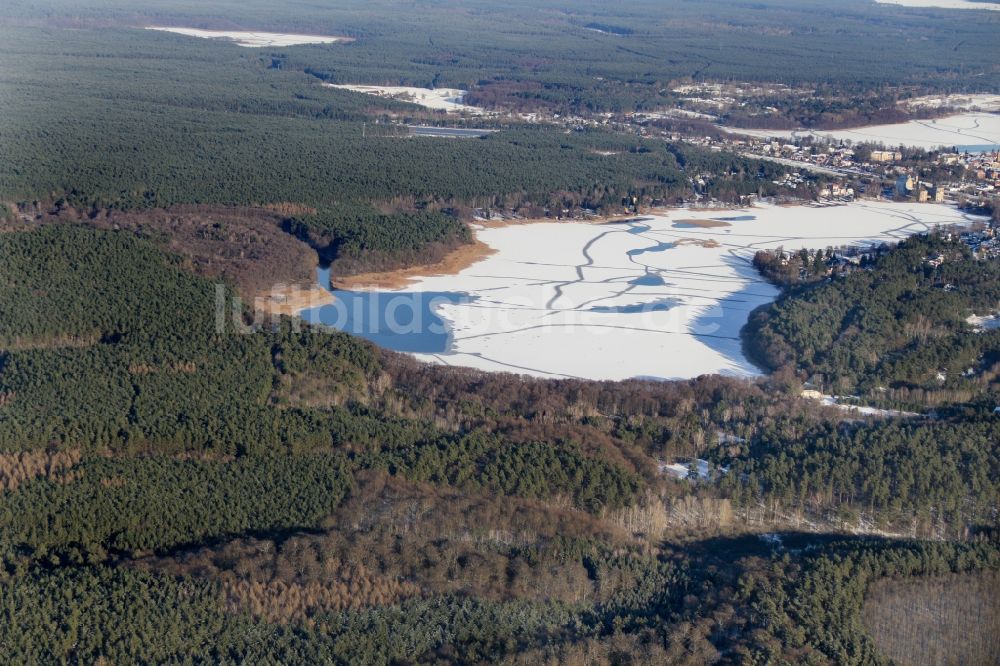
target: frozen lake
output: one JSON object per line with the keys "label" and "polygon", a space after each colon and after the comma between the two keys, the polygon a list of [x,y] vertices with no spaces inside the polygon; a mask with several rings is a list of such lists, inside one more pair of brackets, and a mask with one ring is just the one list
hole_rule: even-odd
{"label": "frozen lake", "polygon": [[[753,309],[774,299],[779,292],[759,276],[749,263],[757,249],[784,247],[789,250],[898,240],[938,225],[968,221],[956,208],[942,205],[859,202],[840,206],[760,207],[738,210],[674,210],[612,223],[553,222],[480,229],[477,236],[497,252],[455,275],[425,277],[402,291],[333,291],[339,303],[302,312],[307,321],[334,325],[429,362],[551,377],[622,379],[634,377],[685,378],[711,373],[751,377],[760,372],[742,354],[739,332]],[[327,287],[329,277],[321,272],[320,283]]]}
{"label": "frozen lake", "polygon": [[990,113],[964,113],[931,120],[914,120],[903,123],[838,130],[751,130],[731,128],[724,128],[727,132],[765,138],[790,138],[810,135],[840,141],[850,141],[854,143],[881,143],[890,147],[903,146],[928,149],[953,146],[971,152],[994,150],[1000,145],[1000,114]]}

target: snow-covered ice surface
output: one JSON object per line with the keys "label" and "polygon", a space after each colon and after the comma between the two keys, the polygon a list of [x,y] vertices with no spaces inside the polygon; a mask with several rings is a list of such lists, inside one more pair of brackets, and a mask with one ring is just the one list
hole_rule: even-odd
{"label": "snow-covered ice surface", "polygon": [[964,9],[993,10],[1000,10],[1000,4],[985,2],[972,2],[968,0],[875,0],[875,2],[882,4],[891,4],[908,7],[925,8]]}
{"label": "snow-covered ice surface", "polygon": [[[497,252],[455,275],[427,277],[393,295],[442,297],[431,307],[437,321],[447,322],[451,336],[447,346],[431,352],[410,346],[416,357],[429,362],[543,376],[617,380],[634,377],[689,378],[709,373],[751,377],[760,372],[742,354],[739,332],[753,309],[774,299],[778,293],[749,264],[756,250],[781,247],[791,250],[899,240],[937,225],[968,222],[959,210],[946,205],[857,202],[840,206],[757,207],[739,210],[673,210],[614,223],[552,222],[479,229],[477,237]],[[347,302],[359,292],[347,292],[340,297]],[[392,339],[383,337],[378,342],[393,347]],[[729,226],[707,226],[705,220]],[[317,321],[307,310],[306,320]]]}
{"label": "snow-covered ice surface", "polygon": [[931,120],[914,120],[898,124],[871,126],[841,130],[749,130],[723,127],[727,132],[759,137],[790,138],[809,135],[841,141],[882,143],[889,147],[902,146],[929,149],[954,146],[963,147],[971,146],[975,147],[1000,145],[1000,115],[989,113],[964,113]]}
{"label": "snow-covered ice surface", "polygon": [[416,104],[432,109],[454,112],[464,111],[472,113],[482,113],[483,110],[473,106],[463,104],[463,99],[467,91],[456,89],[442,88],[432,89],[402,86],[380,86],[345,84],[335,84],[323,83],[324,86],[392,98]]}
{"label": "snow-covered ice surface", "polygon": [[175,33],[192,37],[211,39],[223,39],[233,41],[239,46],[250,47],[277,47],[310,44],[333,43],[351,40],[347,37],[292,34],[262,32],[206,30],[180,27],[170,27],[150,26],[145,29]]}

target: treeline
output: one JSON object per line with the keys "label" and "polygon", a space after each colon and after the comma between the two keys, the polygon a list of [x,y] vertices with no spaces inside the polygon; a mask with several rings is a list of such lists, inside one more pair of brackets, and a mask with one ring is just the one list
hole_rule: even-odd
{"label": "treeline", "polygon": [[[5,499],[7,544],[33,561],[53,548],[81,548],[85,553],[166,548],[220,534],[275,529],[272,516],[284,516],[281,527],[313,526],[332,505],[317,513],[306,496],[324,497],[335,504],[337,495],[307,473],[289,473],[294,487],[274,490],[286,501],[299,501],[301,515],[277,505],[263,517],[235,509],[242,502],[261,510],[266,477],[279,484],[279,470],[309,464],[318,472],[344,454],[349,470],[336,472],[346,479],[360,468],[386,469],[391,473],[474,491],[539,498],[559,497],[592,513],[633,503],[642,483],[631,464],[593,449],[583,452],[572,441],[509,439],[501,433],[443,430],[430,413],[395,419],[376,406],[390,384],[371,345],[345,335],[300,328],[293,320],[241,334],[235,328],[245,314],[240,308],[233,323],[230,300],[219,303],[210,284],[179,269],[167,256],[129,231],[98,231],[84,227],[52,225],[31,232],[0,234],[3,279],[16,287],[3,292],[5,350],[0,375],[0,441],[7,451],[51,449],[53,460],[69,457],[70,462],[40,473],[12,472],[11,493]],[[320,374],[336,388],[329,403],[305,405],[293,387],[309,374]],[[182,507],[147,517],[150,508],[184,504],[199,492],[218,493],[228,486],[235,495],[209,495],[192,504],[189,519],[181,520]],[[167,456],[194,457],[193,461],[175,466]],[[69,518],[61,509],[69,503],[82,512]],[[240,464],[256,471],[243,479]]]}
{"label": "treeline", "polygon": [[993,524],[993,508],[1000,493],[1000,468],[997,464],[996,423],[991,404],[981,401],[964,409],[942,410],[937,420],[867,420],[844,424],[855,415],[782,394],[782,378],[776,377],[768,390],[716,377],[666,384],[635,382],[522,381],[511,376],[430,367],[389,356],[384,365],[398,391],[420,398],[406,402],[406,410],[457,425],[503,431],[508,438],[519,441],[556,437],[574,437],[592,454],[633,467],[650,479],[658,477],[651,460],[705,458],[729,472],[717,475],[715,483],[702,491],[730,499],[737,519],[766,524],[817,521],[825,524],[887,529],[922,535],[943,534],[962,536],[970,525]]}
{"label": "treeline", "polygon": [[[322,409],[354,402],[380,407],[380,400],[397,401],[378,356],[370,345],[345,335],[307,329],[298,333],[294,321],[285,321],[280,328],[240,332],[245,314],[232,299],[232,292],[217,294],[211,284],[182,270],[179,264],[130,231],[97,231],[79,226],[55,225],[28,232],[0,235],[1,277],[10,287],[1,294],[3,362],[0,368],[0,441],[8,452],[66,445],[86,452],[157,453],[209,452],[224,455],[287,451],[316,451],[344,445],[398,445],[432,437],[434,431],[419,419],[436,419],[434,410],[406,410],[404,419],[383,419],[380,412],[356,408]],[[326,403],[312,404],[301,392],[310,381],[329,389]]]}
{"label": "treeline", "polygon": [[[385,367],[398,391],[421,398],[405,403],[405,410],[459,426],[502,431],[512,441],[573,437],[591,454],[637,470],[664,498],[694,493],[710,499],[700,520],[706,525],[730,511],[738,523],[798,525],[816,523],[844,529],[887,530],[916,535],[947,535],[961,538],[971,526],[994,524],[993,510],[1000,490],[1000,468],[996,463],[996,425],[991,406],[981,404],[951,413],[942,411],[940,419],[904,421],[873,419],[844,424],[857,416],[810,401],[781,395],[780,377],[769,390],[717,377],[664,385],[640,382],[606,383],[562,381],[528,383],[509,376],[413,365],[391,359]],[[713,483],[679,487],[664,481],[651,462],[685,460],[697,457],[710,460],[715,470]],[[642,500],[641,509],[666,518],[663,502]]]}
{"label": "treeline", "polygon": [[[532,214],[545,209],[556,217],[566,210],[618,211],[624,196],[637,196],[643,203],[685,201],[696,194],[734,202],[748,194],[773,195],[781,190],[772,183],[782,166],[595,130],[564,132],[554,128],[515,123],[485,138],[459,141],[392,137],[377,128],[410,119],[413,107],[320,86],[314,78],[209,43],[156,33],[128,33],[110,45],[100,31],[83,30],[60,33],[75,48],[73,56],[44,47],[51,40],[31,38],[32,29],[9,30],[4,70],[0,71],[0,114],[5,120],[5,159],[0,168],[0,198],[27,215],[55,212],[63,219],[93,219],[96,224],[143,227],[136,218],[143,213],[171,226],[172,242],[208,274],[219,274],[218,254],[246,242],[249,233],[232,222],[226,229],[204,230],[187,217],[192,205],[218,210],[219,205],[268,208],[252,216],[280,215],[285,228],[308,242],[343,275],[436,261],[469,239],[461,220],[477,208]],[[251,288],[260,285],[235,259],[226,278]],[[303,266],[279,266],[281,274],[301,275]],[[193,42],[192,49],[181,49],[177,40]],[[210,234],[220,241],[212,248],[206,240]]]}
{"label": "treeline", "polygon": [[530,380],[520,376],[422,364],[401,355],[382,352],[382,366],[393,382],[382,402],[391,412],[437,420],[460,429],[487,429],[518,441],[569,440],[577,441],[584,451],[634,469],[650,480],[658,477],[654,462],[679,457],[703,457],[732,441],[747,440],[762,432],[781,432],[783,438],[791,438],[825,419],[823,410],[812,404],[765,390],[760,386],[715,375],[684,382],[652,382],[646,381],[600,382],[576,380]]}
{"label": "treeline", "polygon": [[900,90],[894,86],[888,90],[877,87],[860,92],[849,87],[825,85],[810,95],[775,95],[760,99],[747,100],[738,107],[725,111],[720,120],[725,124],[738,127],[773,129],[796,129],[801,128],[834,129],[906,122],[912,116],[897,105],[901,100]]}

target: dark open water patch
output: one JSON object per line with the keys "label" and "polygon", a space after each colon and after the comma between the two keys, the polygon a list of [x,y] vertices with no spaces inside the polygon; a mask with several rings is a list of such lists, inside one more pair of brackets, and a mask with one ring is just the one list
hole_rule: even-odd
{"label": "dark open water patch", "polygon": [[400,352],[423,353],[446,353],[452,348],[453,336],[448,323],[436,314],[436,309],[441,305],[473,302],[473,298],[464,293],[446,292],[397,292],[329,290],[329,269],[320,269],[318,276],[319,284],[328,290],[336,299],[335,303],[303,311],[300,316],[309,323],[325,325],[366,339],[382,347]]}
{"label": "dark open water patch", "polygon": [[1000,151],[1000,144],[979,144],[975,145],[969,145],[955,146],[956,151],[958,152],[979,153]]}

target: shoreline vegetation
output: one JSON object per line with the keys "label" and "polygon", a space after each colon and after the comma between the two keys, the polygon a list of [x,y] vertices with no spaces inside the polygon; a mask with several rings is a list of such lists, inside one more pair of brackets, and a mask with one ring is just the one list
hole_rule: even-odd
{"label": "shoreline vegetation", "polygon": [[335,297],[320,286],[314,285],[300,285],[278,286],[258,294],[254,299],[254,310],[273,316],[283,315],[292,316],[303,311],[335,303]]}
{"label": "shoreline vegetation", "polygon": [[[778,291],[750,263],[761,249],[818,252],[835,256],[837,247],[895,242],[912,233],[966,221],[954,206],[861,201],[837,206],[787,208],[766,204],[721,210],[698,218],[733,223],[730,227],[691,228],[689,210],[675,208],[644,215],[588,220],[602,224],[519,223],[478,228],[478,239],[498,251],[495,255],[480,256],[476,251],[451,265],[376,276],[370,275],[348,285],[359,290],[342,297],[362,299],[382,312],[381,296],[400,295],[423,303],[423,295],[446,295],[449,302],[433,304],[434,314],[450,324],[447,335],[430,344],[423,336],[419,347],[413,333],[385,335],[383,330],[351,329],[387,348],[416,354],[423,361],[542,376],[614,380],[632,377],[687,378],[710,372],[755,376],[761,373],[739,350],[739,331],[753,307],[775,299]],[[460,267],[478,259],[483,262],[470,269]],[[617,351],[606,354],[611,339]]]}
{"label": "shoreline vegetation", "polygon": [[[646,216],[668,215],[673,212],[715,212],[733,210],[754,209],[755,205],[718,208],[662,206],[651,207],[634,214],[621,214],[574,218],[533,217],[529,218],[475,219],[467,225],[472,233],[473,241],[448,251],[444,257],[436,260],[383,271],[371,271],[340,276],[331,275],[329,287],[335,290],[367,291],[374,290],[402,290],[425,278],[455,275],[497,252],[478,238],[477,233],[480,229],[491,229],[534,224],[562,223],[603,225],[616,224]],[[731,227],[731,222],[700,218],[686,218],[673,221],[677,224],[696,229],[719,229]],[[684,238],[677,241],[678,245],[693,244],[711,248],[719,246],[717,240],[710,238]],[[785,208],[805,206],[812,202],[804,200],[796,202],[784,202],[774,205]]]}
{"label": "shoreline vegetation", "polygon": [[[569,223],[603,225],[619,223],[648,215],[657,215],[680,209],[672,207],[655,207],[639,213],[628,215],[607,215],[582,218],[522,218],[476,219],[468,225],[474,237],[472,244],[462,245],[450,251],[441,260],[384,271],[374,271],[338,277],[331,276],[331,288],[339,290],[373,290],[377,289],[394,290],[403,289],[424,278],[457,274],[497,252],[475,236],[479,229],[503,228],[511,226],[550,223]],[[726,222],[704,221],[709,224],[693,224],[702,221],[682,220],[694,226],[728,226]],[[684,239],[694,243],[694,239]]]}
{"label": "shoreline vegetation", "polygon": [[363,273],[335,278],[331,276],[330,288],[338,290],[373,290],[378,289],[393,290],[402,289],[423,278],[444,275],[454,275],[497,252],[481,240],[475,240],[472,244],[460,246],[450,252],[442,259],[436,262],[387,271]]}

